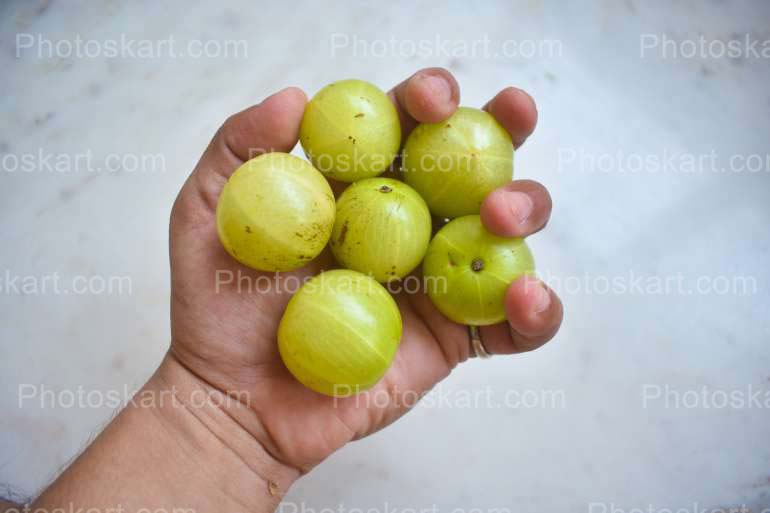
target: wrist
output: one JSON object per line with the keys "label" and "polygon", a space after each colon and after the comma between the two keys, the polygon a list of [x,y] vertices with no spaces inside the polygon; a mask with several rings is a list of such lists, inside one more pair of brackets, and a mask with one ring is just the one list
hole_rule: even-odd
{"label": "wrist", "polygon": [[51,510],[65,505],[91,510],[112,511],[167,511],[185,508],[199,513],[240,511],[273,512],[290,486],[300,473],[274,459],[256,437],[244,428],[240,419],[248,419],[248,406],[240,401],[225,396],[201,380],[169,354],[149,381],[85,451],[32,505],[38,510]]}
{"label": "wrist", "polygon": [[191,464],[196,465],[209,480],[211,485],[224,493],[240,507],[248,506],[250,511],[273,511],[293,483],[301,475],[301,471],[285,464],[275,457],[267,439],[258,437],[260,421],[249,405],[250,397],[237,393],[228,394],[202,380],[182,364],[173,354],[168,353],[158,370],[145,387],[170,400],[162,401],[156,412],[176,441],[193,459]]}

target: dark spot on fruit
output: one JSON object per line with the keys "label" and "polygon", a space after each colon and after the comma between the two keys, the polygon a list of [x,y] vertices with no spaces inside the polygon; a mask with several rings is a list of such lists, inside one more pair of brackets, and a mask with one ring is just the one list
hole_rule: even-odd
{"label": "dark spot on fruit", "polygon": [[484,261],[480,258],[475,258],[471,263],[471,268],[474,272],[478,272],[484,269]]}
{"label": "dark spot on fruit", "polygon": [[357,118],[361,118],[364,117],[364,113],[358,113],[353,117]]}
{"label": "dark spot on fruit", "polygon": [[354,144],[356,144],[356,139],[354,137],[350,136],[348,136],[348,140],[349,140]]}
{"label": "dark spot on fruit", "polygon": [[348,221],[346,220],[343,225],[341,229],[340,234],[337,241],[339,245],[343,244],[348,230]]}
{"label": "dark spot on fruit", "polygon": [[392,188],[386,185],[382,185],[378,190],[382,193],[388,193],[392,191]]}
{"label": "dark spot on fruit", "polygon": [[245,226],[245,230],[247,234],[248,233],[251,234],[252,232],[252,231],[249,225]]}
{"label": "dark spot on fruit", "polygon": [[449,252],[448,255],[447,253],[449,265],[453,267],[457,265],[452,256]]}
{"label": "dark spot on fruit", "polygon": [[453,126],[449,123],[446,123],[445,128],[450,128]]}
{"label": "dark spot on fruit", "polygon": [[397,269],[396,268],[396,265],[392,265],[391,268],[393,270]]}

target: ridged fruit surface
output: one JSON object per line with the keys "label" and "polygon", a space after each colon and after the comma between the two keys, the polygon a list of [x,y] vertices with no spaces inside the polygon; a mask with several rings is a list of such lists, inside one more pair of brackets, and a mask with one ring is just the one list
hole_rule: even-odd
{"label": "ridged fruit surface", "polygon": [[351,270],[333,270],[319,274],[307,282],[291,299],[279,324],[278,343],[280,354],[287,368],[297,380],[312,390],[330,396],[348,396],[370,388],[380,380],[389,367],[398,348],[402,332],[402,323],[399,310],[394,300],[386,289],[372,278]]}
{"label": "ridged fruit surface", "polygon": [[495,324],[505,319],[504,302],[505,293],[510,283],[522,275],[533,273],[535,268],[532,254],[523,239],[498,237],[484,230],[479,215],[469,215],[452,220],[438,231],[431,242],[423,264],[423,271],[427,292],[434,305],[448,318],[458,323],[478,326]]}
{"label": "ridged fruit surface", "polygon": [[410,135],[405,145],[403,159],[403,179],[422,196],[428,205],[432,214],[440,217],[451,218],[479,213],[484,198],[493,190],[511,180],[513,175],[513,147],[509,133],[487,112],[473,108],[461,107],[447,120],[439,123],[419,125]]}
{"label": "ridged fruit surface", "polygon": [[351,79],[331,83],[319,91],[307,104],[300,127],[300,142],[308,158],[319,171],[331,178],[345,182],[351,182],[376,176],[386,170],[398,153],[401,141],[400,121],[395,107],[386,94],[374,85],[364,81]]}
{"label": "ridged fruit surface", "polygon": [[330,241],[330,245],[336,259],[342,266],[371,276],[381,283],[404,277],[420,264],[427,250],[431,234],[431,218],[427,205],[417,192],[401,181],[378,177],[359,181],[349,186],[337,200],[337,213]]}
{"label": "ridged fruit surface", "polygon": [[325,178],[307,161],[288,154],[275,152],[262,155],[246,162],[235,171],[225,185],[219,198],[216,213],[217,228],[220,240],[227,252],[242,264],[255,269],[266,271],[289,271],[303,266],[318,255],[328,242],[334,222],[335,202],[331,188]]}

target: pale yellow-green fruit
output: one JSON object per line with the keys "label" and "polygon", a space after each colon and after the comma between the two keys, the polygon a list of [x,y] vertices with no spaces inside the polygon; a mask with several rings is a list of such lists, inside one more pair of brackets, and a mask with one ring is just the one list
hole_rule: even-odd
{"label": "pale yellow-green fruit", "polygon": [[333,270],[319,274],[307,282],[290,300],[278,327],[278,346],[281,357],[291,374],[305,386],[319,393],[331,396],[348,396],[370,388],[380,380],[391,364],[399,345],[402,332],[402,321],[398,307],[386,289],[372,278],[351,270]]}
{"label": "pale yellow-green fruit", "polygon": [[410,135],[404,147],[403,160],[403,177],[425,200],[433,214],[440,217],[450,218],[479,213],[484,198],[493,190],[511,180],[513,175],[513,148],[510,135],[488,112],[461,106],[448,120],[438,123],[419,125]]}
{"label": "pale yellow-green fruit", "polygon": [[452,220],[438,231],[431,242],[423,263],[423,271],[427,292],[434,305],[448,318],[458,323],[478,326],[495,324],[505,319],[504,299],[506,291],[511,282],[525,274],[532,274],[535,268],[533,256],[522,238],[500,238],[484,230],[479,215],[469,215]]}
{"label": "pale yellow-green fruit", "polygon": [[288,271],[304,266],[322,251],[329,239],[334,222],[335,204],[333,193],[326,179],[306,161],[288,154],[275,152],[262,155],[246,162],[235,171],[225,185],[218,201],[216,216],[217,227],[220,240],[227,252],[242,264],[255,269],[266,271]]}
{"label": "pale yellow-green fruit", "polygon": [[345,182],[350,182],[376,176],[386,170],[398,153],[401,140],[400,122],[396,109],[387,95],[375,86],[365,81],[352,79],[331,83],[319,91],[307,104],[300,127],[300,142],[308,158],[319,171],[331,178]]}
{"label": "pale yellow-green fruit", "polygon": [[404,277],[419,265],[426,252],[431,236],[431,218],[427,205],[417,192],[401,181],[379,177],[359,181],[349,186],[337,200],[337,213],[330,241],[330,246],[338,262],[345,267],[371,276],[381,283]]}

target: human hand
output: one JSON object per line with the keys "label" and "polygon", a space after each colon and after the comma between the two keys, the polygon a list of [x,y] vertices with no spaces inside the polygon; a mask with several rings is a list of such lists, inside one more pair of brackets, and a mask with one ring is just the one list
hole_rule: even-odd
{"label": "human hand", "polygon": [[[170,232],[172,344],[165,366],[176,367],[168,376],[188,375],[202,386],[241,399],[225,405],[229,425],[223,434],[263,448],[272,464],[291,469],[277,478],[265,478],[283,492],[295,474],[305,473],[347,442],[366,436],[403,415],[411,404],[398,397],[420,397],[472,354],[467,327],[447,320],[424,294],[395,293],[404,324],[401,346],[388,373],[368,394],[383,394],[388,400],[365,401],[359,397],[329,398],[307,389],[293,378],[281,361],[276,342],[277,327],[292,291],[288,287],[335,265],[328,251],[301,269],[291,273],[263,273],[243,267],[225,252],[216,235],[215,210],[220,192],[231,173],[245,161],[265,151],[290,151],[295,146],[306,101],[304,92],[290,87],[229,118],[220,128],[181,191],[172,211]],[[496,355],[524,352],[537,348],[555,335],[562,318],[562,304],[556,295],[533,277],[522,277],[510,284],[504,301],[508,322],[479,328],[486,350]],[[488,195],[480,214],[487,229],[501,236],[528,236],[544,227],[551,212],[551,198],[543,186],[531,180],[515,180]],[[399,111],[404,138],[420,122],[439,122],[449,117],[458,106],[460,93],[456,81],[447,70],[433,68],[421,70],[388,93]],[[515,146],[520,146],[535,127],[537,112],[531,97],[519,89],[505,88],[484,107],[509,131]]]}

